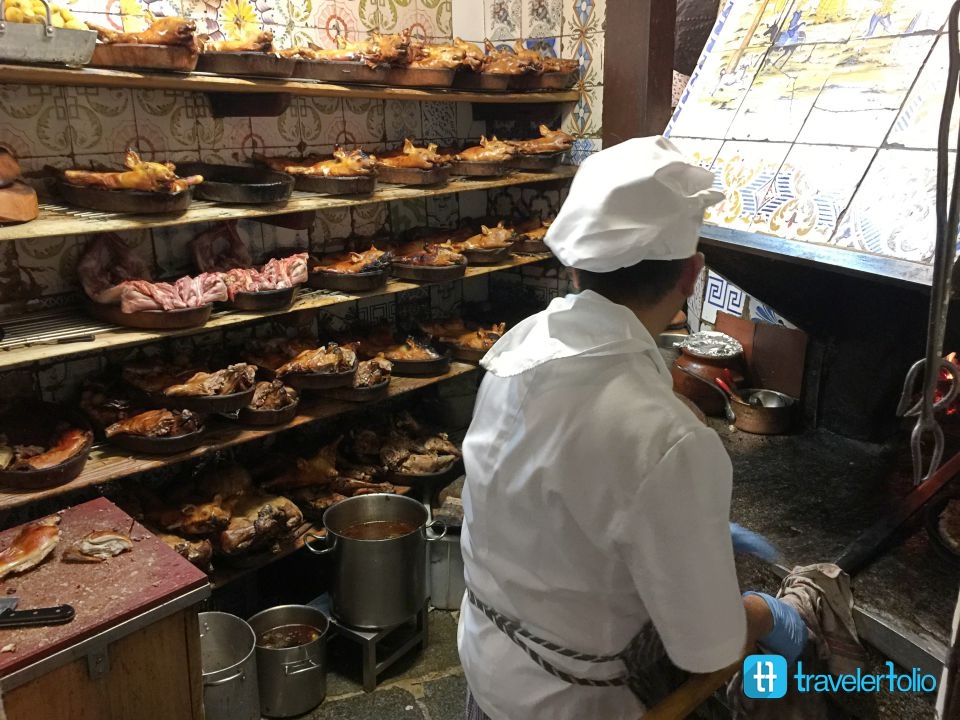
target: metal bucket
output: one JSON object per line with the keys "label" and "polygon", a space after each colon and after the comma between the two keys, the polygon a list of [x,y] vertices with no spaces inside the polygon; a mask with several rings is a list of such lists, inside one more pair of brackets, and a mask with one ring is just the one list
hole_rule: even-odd
{"label": "metal bucket", "polygon": [[219,612],[199,613],[204,708],[206,720],[260,720],[254,631],[244,620],[231,614]]}
{"label": "metal bucket", "polygon": [[[256,656],[259,681],[260,708],[263,715],[274,717],[288,717],[304,714],[320,704],[326,696],[326,647],[329,625],[327,618],[320,610],[304,605],[284,605],[267,609],[251,617],[249,622],[257,638]],[[261,641],[265,632],[292,625],[307,626],[319,632],[319,637],[306,643],[277,648],[264,646]]]}
{"label": "metal bucket", "polygon": [[[337,620],[349,626],[364,629],[377,629],[393,627],[415,616],[426,601],[426,542],[441,539],[447,530],[442,522],[428,523],[428,512],[422,504],[408,497],[384,493],[356,496],[337,502],[326,511],[323,520],[327,533],[326,538],[315,536],[307,537],[307,547],[316,554],[333,553],[337,563],[331,591],[331,612]],[[388,539],[354,539],[343,534],[356,525],[375,522],[401,523],[410,527],[408,533]],[[312,541],[326,541],[326,547],[316,547]],[[427,531],[435,525],[441,529],[435,534]]]}

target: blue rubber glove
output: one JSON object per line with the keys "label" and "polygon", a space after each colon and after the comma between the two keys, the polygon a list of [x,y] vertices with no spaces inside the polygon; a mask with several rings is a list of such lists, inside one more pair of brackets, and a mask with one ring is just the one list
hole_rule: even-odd
{"label": "blue rubber glove", "polygon": [[735,523],[730,523],[730,531],[735,553],[750,555],[770,563],[777,561],[780,556],[779,552],[766,538]]}
{"label": "blue rubber glove", "polygon": [[794,607],[766,594],[751,591],[743,594],[746,596],[752,595],[761,598],[769,608],[773,618],[773,629],[758,641],[769,652],[781,655],[787,660],[788,664],[794,662],[801,654],[806,644],[808,637],[808,630],[799,613]]}

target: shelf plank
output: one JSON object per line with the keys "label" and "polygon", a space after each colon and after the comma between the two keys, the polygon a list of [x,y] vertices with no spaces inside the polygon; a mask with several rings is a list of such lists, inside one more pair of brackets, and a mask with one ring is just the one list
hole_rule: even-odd
{"label": "shelf plank", "polygon": [[501,178],[483,179],[455,179],[441,186],[423,188],[385,184],[380,184],[377,191],[367,196],[328,196],[297,191],[285,204],[235,206],[196,200],[186,212],[172,215],[140,215],[98,212],[49,203],[41,203],[39,218],[23,224],[0,227],[0,241],[122,231],[281,215],[299,212],[368,205],[377,203],[440,196],[475,190],[483,190],[527,184],[566,180],[574,176],[577,168],[573,166],[560,166],[555,171],[540,173],[515,172]]}
{"label": "shelf plank", "polygon": [[[180,330],[152,331],[128,329],[110,326],[103,330],[94,332],[92,341],[57,344],[22,344],[6,350],[0,343],[0,373],[38,363],[59,362],[72,357],[129,347],[170,338],[202,334],[211,331],[254,323],[268,318],[315,310],[367,298],[390,295],[430,285],[427,283],[415,283],[391,279],[383,289],[358,294],[309,292],[300,297],[288,309],[263,312],[224,311],[216,314],[202,327]],[[467,267],[465,277],[469,278],[542,261],[549,256],[539,255],[525,256],[515,255],[508,262],[495,265]],[[64,322],[75,324],[83,334],[89,332],[90,320],[77,309],[75,316],[64,317]]]}
{"label": "shelf plank", "polygon": [[0,64],[0,75],[4,83],[123,88],[175,90],[195,92],[242,93],[288,93],[303,96],[313,96],[420,101],[442,101],[514,104],[576,102],[579,94],[574,90],[497,93],[450,89],[429,89],[324,83],[295,79],[239,78],[193,72],[189,74],[141,72],[95,68],[44,67],[6,64]]}
{"label": "shelf plank", "polygon": [[[319,398],[315,399],[304,398],[297,416],[284,426],[252,429],[224,419],[213,418],[209,421],[203,444],[195,449],[167,456],[135,456],[106,444],[95,447],[80,476],[68,484],[43,490],[23,492],[0,491],[0,512],[88,487],[107,483],[141,473],[199,458],[222,449],[250,442],[300,426],[361,409],[365,404]],[[391,398],[477,371],[474,365],[454,362],[446,375],[425,378],[407,377],[392,377],[388,390]]]}

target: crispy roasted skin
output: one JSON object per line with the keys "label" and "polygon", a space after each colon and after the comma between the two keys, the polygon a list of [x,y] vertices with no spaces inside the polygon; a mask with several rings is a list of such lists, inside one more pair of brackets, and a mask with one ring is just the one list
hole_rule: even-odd
{"label": "crispy roasted skin", "polygon": [[314,261],[312,268],[313,272],[329,272],[345,274],[353,274],[376,271],[384,269],[389,265],[392,255],[371,245],[368,250],[361,252],[345,252],[323,257],[319,260]]}
{"label": "crispy roasted skin", "polygon": [[130,537],[125,533],[113,530],[97,530],[92,531],[76,542],[63,553],[63,560],[75,562],[102,562],[107,559],[133,549],[133,543]]}
{"label": "crispy roasted skin", "polygon": [[78,454],[92,442],[93,437],[91,432],[75,428],[69,428],[58,435],[54,444],[48,450],[25,459],[15,465],[15,469],[43,470],[60,465]]}
{"label": "crispy roasted skin", "polygon": [[477,162],[502,162],[510,159],[518,154],[517,149],[507,142],[501,141],[495,136],[488,140],[485,136],[481,136],[479,145],[467,148],[457,153],[455,159],[464,161]]}
{"label": "crispy roasted skin", "polygon": [[371,67],[386,65],[401,65],[409,63],[410,33],[409,29],[400,34],[388,35],[372,32],[368,40],[350,41],[341,36],[337,36],[337,48],[326,49],[312,44],[306,47],[296,47],[280,52],[283,57],[299,57],[307,60],[345,62],[362,62]]}
{"label": "crispy roasted skin", "polygon": [[171,163],[144,162],[134,150],[127,150],[125,164],[128,170],[124,172],[99,172],[79,170],[65,170],[63,174],[65,181],[72,185],[92,187],[111,190],[133,190],[149,192],[162,192],[177,194],[203,181],[202,176],[192,176],[180,179],[175,173],[175,166]]}
{"label": "crispy roasted skin", "polygon": [[463,348],[479,350],[488,350],[502,336],[506,329],[505,323],[496,323],[488,327],[469,326],[459,317],[444,320],[419,323],[422,331],[441,341]]}
{"label": "crispy roasted skin", "polygon": [[213,546],[209,539],[187,539],[175,534],[163,533],[157,533],[157,537],[177,553],[197,567],[207,572],[212,571],[211,562],[213,555]]}
{"label": "crispy roasted skin", "polygon": [[405,416],[394,420],[394,426],[389,435],[380,448],[380,460],[389,469],[395,472],[407,474],[429,474],[444,471],[460,458],[461,452],[448,438],[445,433],[433,433],[413,421],[407,424]]}
{"label": "crispy roasted skin", "polygon": [[522,155],[545,154],[564,152],[571,149],[574,137],[560,130],[551,130],[548,126],[540,124],[539,131],[542,137],[528,140],[512,140],[506,142],[518,150]]}
{"label": "crispy roasted skin", "polygon": [[348,152],[338,147],[334,151],[332,159],[307,158],[302,160],[298,160],[287,158],[257,158],[273,170],[295,175],[330,177],[362,177],[371,175],[375,171],[376,157],[365,153],[359,148]]}
{"label": "crispy roasted skin", "polygon": [[154,18],[148,28],[142,31],[129,33],[114,30],[89,23],[89,27],[97,32],[99,42],[107,44],[144,44],[182,46],[197,49],[196,26],[195,21],[182,17]]}
{"label": "crispy roasted skin", "polygon": [[579,67],[579,62],[575,59],[566,59],[551,57],[543,57],[541,61],[542,63],[542,72],[547,73],[549,72],[570,73],[577,71]]}
{"label": "crispy roasted skin", "polygon": [[497,249],[511,246],[515,243],[516,237],[512,228],[505,228],[501,221],[496,227],[490,228],[485,225],[481,225],[481,232],[471,236],[461,241],[451,241],[443,245],[457,252],[461,252],[465,250],[488,249]]}
{"label": "crispy roasted skin", "polygon": [[273,45],[274,35],[271,30],[256,30],[239,39],[230,40],[230,39],[214,41],[207,37],[201,37],[200,42],[201,51],[205,53],[226,52],[249,52],[274,53]]}
{"label": "crispy roasted skin", "polygon": [[198,430],[202,427],[198,416],[190,411],[186,410],[173,411],[169,410],[150,410],[120,421],[106,428],[105,433],[107,438],[120,434],[128,434],[146,437],[175,437],[188,434]]}
{"label": "crispy roasted skin", "polygon": [[289,533],[303,523],[303,514],[294,503],[285,497],[268,495],[255,492],[241,494],[226,501],[226,507],[231,517],[229,525],[217,537],[219,550],[226,555],[234,555],[256,548],[281,535]]}
{"label": "crispy roasted skin", "polygon": [[332,373],[347,372],[356,366],[357,360],[356,354],[352,349],[340,347],[333,342],[324,347],[303,351],[294,358],[277,369],[275,374],[279,378],[290,374],[303,373]]}
{"label": "crispy roasted skin", "polygon": [[0,553],[0,580],[12,573],[22,573],[40,564],[53,550],[58,544],[60,537],[60,516],[53,515],[25,525],[7,548]]}
{"label": "crispy roasted skin", "polygon": [[398,264],[441,267],[466,264],[466,258],[448,246],[418,240],[407,242],[395,250],[394,262]]}
{"label": "crispy roasted skin", "polygon": [[390,347],[384,350],[383,354],[386,359],[393,361],[414,361],[433,360],[441,357],[439,353],[427,344],[409,336],[404,343]]}
{"label": "crispy roasted skin", "polygon": [[483,72],[499,74],[517,75],[536,72],[540,72],[542,68],[542,62],[539,52],[523,48],[522,44],[518,41],[515,52],[508,50],[499,50],[488,39],[485,44],[486,55],[482,67]]}
{"label": "crispy roasted skin", "polygon": [[264,411],[282,409],[298,401],[298,393],[292,388],[285,386],[282,381],[274,380],[272,381],[262,381],[256,384],[254,393],[248,408]]}
{"label": "crispy roasted skin", "polygon": [[265,482],[263,486],[273,490],[284,491],[288,489],[328,485],[331,480],[338,476],[337,461],[337,451],[342,438],[337,439],[320,448],[318,452],[309,458],[296,458],[295,465],[277,476]]}
{"label": "crispy roasted skin", "polygon": [[195,374],[182,384],[171,385],[163,390],[164,395],[173,397],[177,396],[206,397],[226,395],[245,391],[254,386],[256,370],[254,365],[243,363],[238,363],[213,373],[199,372]]}
{"label": "crispy roasted skin", "polygon": [[379,165],[396,168],[410,168],[427,170],[432,169],[436,166],[449,163],[448,157],[438,153],[436,143],[430,143],[426,148],[417,146],[408,137],[401,148],[376,157]]}
{"label": "crispy roasted skin", "polygon": [[359,363],[353,383],[353,388],[362,388],[373,387],[389,379],[391,375],[392,367],[392,363],[388,360],[382,354],[378,354],[376,357]]}

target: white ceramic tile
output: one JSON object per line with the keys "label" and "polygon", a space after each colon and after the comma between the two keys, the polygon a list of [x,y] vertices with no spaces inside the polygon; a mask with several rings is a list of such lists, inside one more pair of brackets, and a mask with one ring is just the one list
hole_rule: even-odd
{"label": "white ceramic tile", "polygon": [[[948,59],[948,42],[946,36],[940,36],[931,54],[906,100],[895,122],[888,140],[889,144],[912,148],[921,148],[932,149],[936,147],[939,124],[945,87]],[[960,126],[960,114],[954,112],[949,135],[950,149],[956,149],[958,130]]]}
{"label": "white ceramic tile", "polygon": [[741,289],[713,271],[708,271],[705,287],[703,304],[701,312],[701,320],[711,323],[716,323],[716,315],[719,310],[742,318],[746,310],[749,296]]}
{"label": "white ceramic tile", "polygon": [[[427,222],[426,205],[422,199],[388,203],[388,208],[391,232],[396,235],[409,228],[425,226]],[[355,211],[355,232],[357,229],[357,215]]]}
{"label": "white ceramic tile", "polygon": [[335,144],[343,125],[343,110],[342,101],[338,98],[307,97],[298,99],[298,107],[297,111],[300,117],[302,142],[311,146],[316,145]]}
{"label": "white ceramic tile", "polygon": [[198,95],[166,90],[134,90],[133,95],[139,144],[144,154],[162,153],[169,150],[199,150],[198,124],[198,116],[202,114],[205,100]]}
{"label": "white ceramic tile", "polygon": [[452,3],[452,34],[465,39],[482,40],[485,35],[485,5],[483,0],[458,0]]}
{"label": "white ceramic tile", "polygon": [[422,119],[422,135],[425,139],[449,141],[457,137],[457,115],[456,104],[451,102],[420,102]]}
{"label": "white ceramic tile", "polygon": [[367,237],[379,234],[386,228],[390,227],[391,212],[389,206],[397,203],[386,204],[380,203],[373,205],[356,206],[352,210],[352,231],[354,235]]}
{"label": "white ceramic tile", "polygon": [[[437,38],[442,37],[449,39],[454,35],[453,20],[454,5],[461,2],[454,3],[448,0],[416,0],[416,5],[419,11],[425,13],[429,16]],[[477,6],[482,10],[482,2],[477,1],[466,4]],[[482,27],[482,15],[479,23]]]}
{"label": "white ceramic tile", "polygon": [[522,33],[521,0],[483,0],[486,8],[485,24],[487,37],[494,41],[520,38]]}
{"label": "white ceramic tile", "polygon": [[139,131],[135,121],[135,109],[131,91],[124,89],[94,88],[78,88],[64,88],[67,118],[70,128],[71,143],[75,154],[120,152],[128,148],[139,148]]}
{"label": "white ceramic tile", "polygon": [[264,224],[262,228],[263,238],[263,245],[265,253],[280,253],[287,254],[309,250],[309,238],[306,230],[295,230]]}
{"label": "white ceramic tile", "polygon": [[197,132],[199,144],[202,149],[242,148],[252,130],[249,117],[234,117],[216,118],[212,117],[208,103],[196,105],[197,115]]}
{"label": "white ceramic tile", "polygon": [[724,226],[747,230],[758,212],[775,194],[775,179],[790,146],[785,143],[736,142],[728,141],[722,147],[714,162],[715,188],[724,192],[726,200],[706,210],[705,221]]}
{"label": "white ceramic tile", "polygon": [[[69,153],[72,149],[68,123],[71,106],[66,100],[63,87],[0,85],[0,142],[9,147],[19,158],[48,156]],[[80,113],[74,102],[74,115],[79,119]]]}
{"label": "white ceramic tile", "polygon": [[356,99],[345,99],[343,103],[344,127],[337,139],[339,143],[350,146],[381,142],[384,135],[384,119],[383,102],[378,100]]}
{"label": "white ceramic tile", "polygon": [[387,142],[392,144],[401,143],[405,138],[416,139],[423,137],[421,115],[419,103],[389,100],[384,102],[385,138]]}
{"label": "white ceramic tile", "polygon": [[452,228],[457,226],[459,219],[459,206],[455,195],[445,195],[426,199],[426,224],[432,227],[443,227]]}
{"label": "white ceramic tile", "polygon": [[562,29],[562,0],[522,0],[522,34],[524,38],[538,38],[559,36]]}
{"label": "white ceramic tile", "polygon": [[302,139],[302,133],[299,114],[299,105],[295,100],[279,117],[255,117],[250,119],[252,136],[250,143],[253,147],[266,148],[294,148]]}
{"label": "white ceramic tile", "polygon": [[715,159],[723,144],[722,140],[694,139],[679,137],[670,137],[671,141],[693,162],[707,169],[711,169]]}

